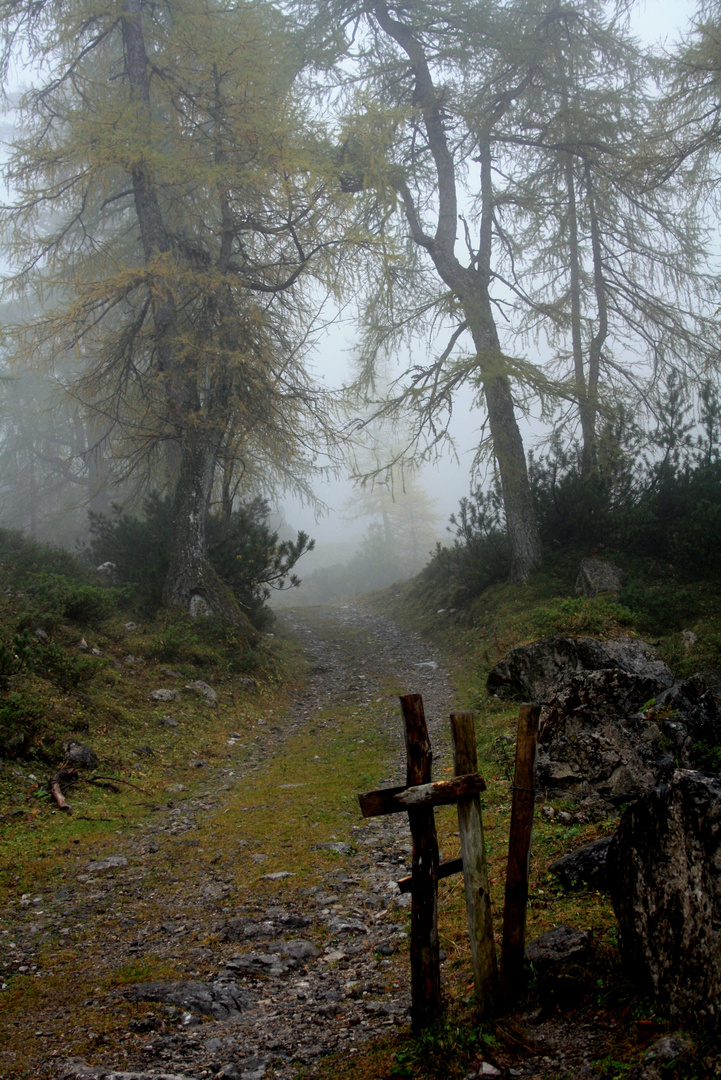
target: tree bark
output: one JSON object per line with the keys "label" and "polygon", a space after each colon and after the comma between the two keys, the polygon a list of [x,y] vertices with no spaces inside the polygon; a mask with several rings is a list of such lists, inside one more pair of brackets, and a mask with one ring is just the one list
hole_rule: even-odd
{"label": "tree bark", "polygon": [[163,600],[167,607],[180,606],[194,617],[215,615],[253,637],[255,632],[228,587],[223,583],[208,561],[207,553],[206,526],[218,452],[204,430],[191,429],[184,434],[173,511],[173,535],[169,570],[164,587]]}

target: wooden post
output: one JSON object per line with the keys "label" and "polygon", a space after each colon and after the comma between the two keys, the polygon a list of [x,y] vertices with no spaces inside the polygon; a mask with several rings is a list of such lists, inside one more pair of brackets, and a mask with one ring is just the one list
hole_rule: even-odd
{"label": "wooden post", "polygon": [[540,706],[533,704],[522,704],[519,713],[505,897],[501,962],[501,996],[503,1006],[508,1009],[520,995],[523,988],[525,949],[525,933],[532,829],[535,798],[535,772]]}
{"label": "wooden post", "polygon": [[[411,1008],[412,1028],[417,1031],[430,1025],[441,1015],[442,1009],[437,918],[438,866],[439,858],[433,806],[408,808],[409,822],[413,840],[411,924]],[[404,722],[407,757],[407,787],[431,783],[432,756],[421,695],[407,695],[400,698]]]}
{"label": "wooden post", "polygon": [[[497,967],[488,876],[487,860],[479,795],[459,800],[457,806],[469,932],[471,944],[472,961],[476,996],[481,1016],[486,1017],[492,1015],[497,989]],[[454,771],[457,776],[477,772],[477,755],[474,716],[472,712],[453,712],[450,716],[454,751]]]}

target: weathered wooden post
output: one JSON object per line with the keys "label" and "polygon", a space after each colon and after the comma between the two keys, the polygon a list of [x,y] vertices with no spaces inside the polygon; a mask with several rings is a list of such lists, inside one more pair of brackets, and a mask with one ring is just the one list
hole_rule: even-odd
{"label": "weathered wooden post", "polygon": [[[487,858],[479,794],[459,801],[457,806],[468,923],[476,997],[481,1016],[486,1017],[492,1014],[497,993],[498,978],[488,875]],[[450,716],[454,751],[454,771],[457,776],[476,773],[478,768],[474,716],[473,712],[453,712]]]}
{"label": "weathered wooden post", "polygon": [[[427,1026],[441,1015],[442,1008],[437,920],[438,890],[438,847],[433,806],[409,808],[408,814],[413,843],[412,866],[411,939],[411,973],[412,1027],[417,1030]],[[403,695],[400,700],[403,715],[407,756],[407,787],[430,784],[432,774],[432,755],[421,695]]]}
{"label": "weathered wooden post", "polygon": [[[472,823],[466,831],[469,866],[475,869],[477,879],[478,855],[473,849],[473,838],[479,834],[472,806],[476,805],[480,822],[480,806],[477,796],[487,788],[478,772],[456,775],[453,779],[431,782],[432,753],[420,694],[401,697],[407,755],[407,782],[405,786],[373,790],[358,794],[359,802],[364,818],[407,811],[413,840],[412,874],[398,882],[401,892],[412,891],[410,956],[411,962],[412,1024],[415,1031],[430,1025],[441,1015],[440,966],[437,925],[438,879],[463,870],[463,859],[448,860],[440,865],[433,808],[460,802],[471,807],[470,815],[463,814]],[[464,759],[462,750],[458,763]]]}
{"label": "weathered wooden post", "polygon": [[535,799],[535,772],[540,706],[533,704],[522,704],[519,713],[505,897],[501,962],[501,999],[504,1008],[508,1008],[520,995],[523,986],[525,951],[525,933],[532,830]]}

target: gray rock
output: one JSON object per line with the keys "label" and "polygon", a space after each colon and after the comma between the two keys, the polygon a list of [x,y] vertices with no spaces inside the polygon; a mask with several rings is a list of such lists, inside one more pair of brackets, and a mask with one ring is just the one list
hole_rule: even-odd
{"label": "gray rock", "polygon": [[605,642],[589,637],[574,637],[554,636],[515,648],[490,671],[487,681],[488,692],[517,694],[536,701],[552,701],[551,688],[557,678],[577,672],[599,671],[614,668],[652,680],[657,687],[644,701],[673,684],[673,677],[669,669],[650,645],[640,639],[620,638]]}
{"label": "gray rock", "polygon": [[688,650],[698,643],[698,637],[693,631],[684,630],[682,633],[682,642],[685,649]]}
{"label": "gray rock", "polygon": [[338,917],[330,917],[327,921],[327,925],[332,934],[336,935],[340,935],[361,933],[366,934],[369,932],[367,927],[363,923],[356,919],[345,919]]}
{"label": "gray rock", "polygon": [[39,627],[35,629],[34,634],[37,640],[44,641],[48,640],[49,636],[43,628]]}
{"label": "gray rock", "polygon": [[154,1069],[147,1071],[119,1071],[103,1066],[89,1066],[83,1061],[76,1059],[68,1059],[65,1063],[59,1066],[58,1080],[195,1080],[189,1074],[172,1073],[161,1070]]}
{"label": "gray rock", "polygon": [[357,850],[350,844],[345,842],[335,841],[323,842],[312,845],[312,850],[320,850],[322,849],[349,856],[354,854]]}
{"label": "gray rock", "polygon": [[603,891],[607,891],[606,860],[607,851],[613,837],[604,837],[567,854],[554,861],[549,868],[551,873],[555,875],[565,889],[570,890],[581,888]]}
{"label": "gray rock", "polygon": [[623,571],[612,563],[602,560],[589,558],[582,561],[575,585],[575,592],[577,596],[583,595],[592,597],[604,592],[618,592],[623,587],[624,579]]}
{"label": "gray rock", "polygon": [[101,573],[112,573],[116,568],[116,564],[111,561],[106,561],[96,567],[96,570]]}
{"label": "gray rock", "polygon": [[258,688],[256,680],[248,676],[241,676],[236,680],[243,688],[251,692],[256,692]]}
{"label": "gray rock", "polygon": [[681,1038],[672,1036],[663,1036],[652,1044],[643,1056],[642,1062],[628,1073],[628,1080],[662,1080],[675,1072],[674,1064],[690,1049],[689,1044]]}
{"label": "gray rock", "polygon": [[236,1015],[247,1009],[252,1003],[251,997],[234,982],[219,981],[208,983],[188,981],[190,982],[149,982],[131,987],[127,993],[132,1000],[147,1000],[163,1002],[177,1007],[191,1013],[210,1016],[216,1019],[225,1019],[230,1016]]}
{"label": "gray rock", "polygon": [[654,995],[657,1005],[671,1014],[718,1026],[721,1018],[721,780],[694,771],[677,769],[669,782],[646,793],[625,811],[607,856],[611,897],[619,924],[619,943],[623,959],[644,990]]}
{"label": "gray rock", "polygon": [[160,718],[159,723],[163,726],[170,728],[178,727],[178,721],[174,718],[170,716],[164,716]]}
{"label": "gray rock", "polygon": [[86,869],[89,873],[101,872],[107,870],[121,868],[128,865],[127,857],[123,855],[113,855],[101,860],[93,861],[87,864]]}
{"label": "gray rock", "polygon": [[665,736],[672,741],[674,755],[679,765],[689,768],[703,768],[704,762],[699,755],[702,749],[704,754],[710,749],[721,746],[721,713],[712,689],[713,684],[710,677],[699,673],[684,682],[677,683],[657,696],[650,712]]}
{"label": "gray rock", "polygon": [[151,700],[163,702],[168,702],[176,700],[179,696],[179,692],[174,689],[160,688],[150,692],[149,696]]}
{"label": "gray rock", "polygon": [[77,740],[71,739],[64,744],[63,749],[66,763],[77,768],[91,769],[96,769],[99,764],[98,758],[94,751],[90,748],[81,744]]}
{"label": "gray rock", "polygon": [[272,872],[261,876],[261,880],[280,881],[290,877],[295,876],[292,872],[284,871],[278,871],[276,872]]}
{"label": "gray rock", "polygon": [[558,966],[571,963],[581,963],[588,957],[592,946],[593,936],[591,930],[577,930],[565,925],[560,925],[548,931],[531,941],[526,948],[526,959],[537,969],[543,972]]}
{"label": "gray rock", "polygon": [[132,621],[124,623],[124,627],[127,632],[132,632],[138,628],[138,624]]}
{"label": "gray rock", "polygon": [[683,1056],[690,1049],[689,1042],[678,1036],[663,1036],[654,1042],[648,1049],[644,1055],[644,1062],[658,1061],[664,1064],[669,1064]]}
{"label": "gray rock", "polygon": [[279,948],[282,954],[294,960],[303,961],[316,958],[320,955],[320,949],[311,942],[304,939],[295,939],[287,941],[283,941],[279,943]]}
{"label": "gray rock", "polygon": [[210,706],[217,706],[218,697],[216,691],[205,681],[198,679],[186,684],[186,689],[190,689],[194,690],[202,696]]}
{"label": "gray rock", "polygon": [[241,1072],[237,1065],[231,1062],[224,1065],[221,1068],[215,1075],[220,1080],[240,1080],[244,1076]]}

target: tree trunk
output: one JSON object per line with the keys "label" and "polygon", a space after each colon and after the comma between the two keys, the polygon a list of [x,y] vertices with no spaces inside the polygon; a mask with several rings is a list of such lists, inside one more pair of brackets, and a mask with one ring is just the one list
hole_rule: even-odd
{"label": "tree trunk", "polygon": [[206,526],[215,470],[217,451],[205,433],[197,430],[190,430],[183,440],[173,511],[173,536],[168,573],[164,587],[163,599],[165,606],[180,606],[194,617],[217,615],[253,638],[254,632],[249,621],[240,609],[233,595],[211,566],[207,558]]}
{"label": "tree trunk", "polygon": [[483,384],[493,448],[500,476],[511,555],[511,577],[518,582],[525,582],[541,557],[541,543],[530,486],[522,438],[515,415],[510,381],[502,369],[503,360],[497,333],[488,302],[488,313],[480,318],[474,314],[471,304],[467,302],[464,307],[478,356],[480,380]]}

